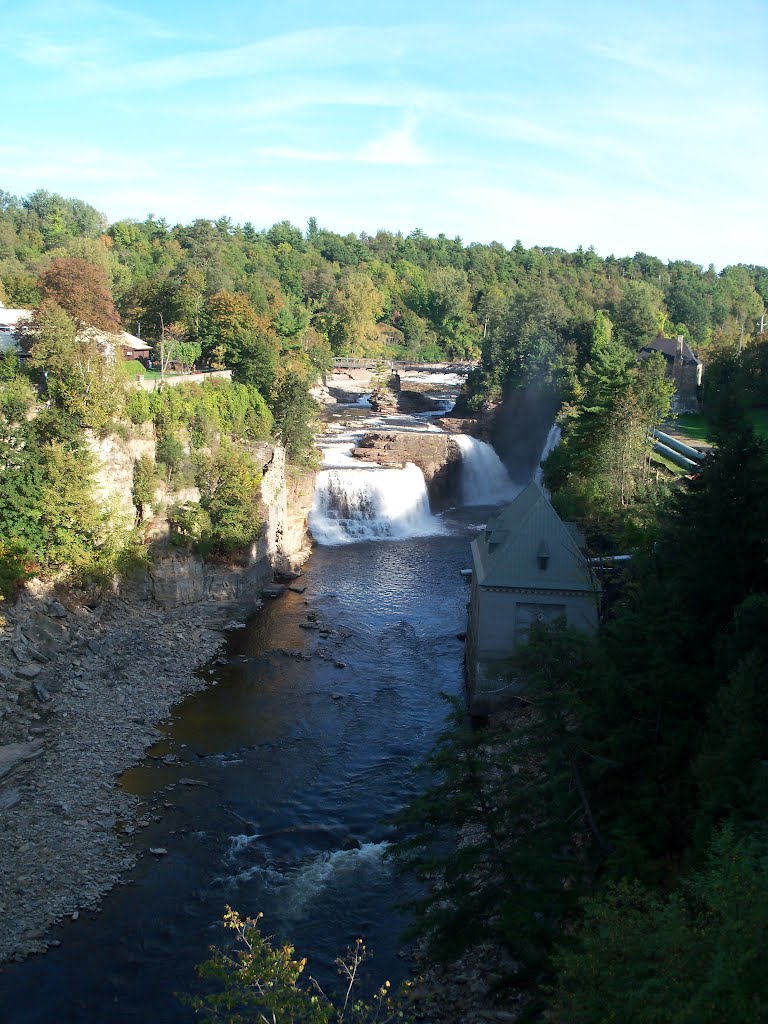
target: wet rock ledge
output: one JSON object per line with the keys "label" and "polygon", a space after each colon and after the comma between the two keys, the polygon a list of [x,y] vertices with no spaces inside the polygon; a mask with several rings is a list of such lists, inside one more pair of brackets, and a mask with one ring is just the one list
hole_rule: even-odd
{"label": "wet rock ledge", "polygon": [[461,477],[461,452],[454,439],[446,434],[408,431],[404,432],[388,431],[377,431],[364,434],[360,447],[353,450],[353,455],[359,459],[387,467],[401,467],[408,463],[416,464],[423,473],[431,499],[440,505],[454,500],[459,492]]}

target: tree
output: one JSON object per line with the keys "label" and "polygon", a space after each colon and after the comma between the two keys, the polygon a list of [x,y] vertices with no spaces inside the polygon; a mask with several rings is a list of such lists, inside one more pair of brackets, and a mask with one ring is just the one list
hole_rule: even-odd
{"label": "tree", "polygon": [[635,882],[623,881],[584,902],[584,918],[571,942],[562,941],[554,962],[558,973],[552,1020],[564,1024],[623,1024],[626,1020],[638,1024],[722,1024],[751,1024],[768,1016],[765,980],[768,967],[768,855],[760,844],[737,839],[733,831],[725,828],[714,835],[707,866],[668,896],[661,896]]}
{"label": "tree", "polygon": [[103,269],[78,258],[56,259],[40,276],[38,283],[43,298],[53,300],[70,316],[78,333],[85,327],[91,327],[101,331],[112,332],[120,329],[120,321],[114,306],[107,276]]}
{"label": "tree", "polygon": [[140,525],[143,521],[146,506],[150,506],[154,499],[155,489],[155,467],[151,458],[144,453],[134,462],[132,488],[131,494],[133,503],[136,509],[136,525]]}
{"label": "tree", "polygon": [[223,442],[215,453],[201,456],[197,465],[196,481],[201,493],[200,504],[210,518],[210,533],[205,539],[213,551],[224,554],[229,554],[251,542],[257,534],[260,524],[258,505],[260,498],[261,473],[249,452],[230,443]]}
{"label": "tree", "polygon": [[264,396],[268,395],[278,365],[279,345],[267,319],[257,313],[246,295],[221,290],[211,297],[207,306],[207,325],[203,353],[208,359],[223,362],[232,369],[237,379],[255,385]]}
{"label": "tree", "polygon": [[337,998],[329,998],[312,977],[305,978],[306,959],[294,959],[295,949],[287,944],[278,947],[260,933],[261,913],[255,918],[244,918],[227,906],[223,925],[236,934],[235,950],[221,950],[212,946],[210,959],[198,967],[199,977],[216,984],[218,990],[204,996],[185,999],[207,1024],[228,1024],[258,1022],[262,1024],[348,1024],[390,1024],[395,1020],[407,1023],[405,993],[391,994],[389,982],[385,982],[368,1002],[355,998],[352,992],[360,982],[361,968],[368,955],[361,939],[346,954],[335,961],[344,987]]}
{"label": "tree", "polygon": [[330,308],[335,315],[338,329],[337,333],[336,350],[352,356],[379,354],[375,343],[377,338],[376,323],[381,314],[383,306],[383,296],[365,273],[357,270],[345,272],[337,289],[331,297]]}
{"label": "tree", "polygon": [[290,370],[280,372],[275,379],[270,394],[270,402],[274,420],[274,429],[276,437],[281,441],[289,458],[294,461],[307,463],[313,450],[314,424],[317,407],[309,392],[306,382],[296,373]]}
{"label": "tree", "polygon": [[55,300],[47,297],[28,319],[19,322],[19,331],[23,346],[30,356],[31,365],[46,374],[51,374],[55,377],[67,374],[77,356],[78,349],[75,322]]}

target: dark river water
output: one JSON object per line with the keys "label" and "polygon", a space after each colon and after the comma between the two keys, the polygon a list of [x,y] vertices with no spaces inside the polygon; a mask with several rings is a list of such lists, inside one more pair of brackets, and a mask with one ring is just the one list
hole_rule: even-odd
{"label": "dark river water", "polygon": [[[463,685],[462,645],[455,635],[464,629],[468,586],[458,570],[470,564],[471,525],[485,522],[482,509],[445,513],[445,536],[316,549],[303,577],[304,595],[289,593],[270,603],[228,641],[227,664],[204,670],[216,684],[182,702],[162,728],[166,737],[151,753],[177,755],[179,763],[165,764],[155,756],[127,772],[121,784],[141,797],[152,825],[124,841],[143,853],[127,882],[105,898],[101,910],[54,930],[62,946],[0,973],[1,1024],[148,1022],[168,1024],[194,1019],[174,994],[195,988],[194,965],[205,958],[208,945],[224,940],[219,921],[227,903],[248,915],[265,912],[265,932],[291,941],[310,961],[310,971],[325,982],[333,976],[333,959],[360,935],[373,952],[372,974],[377,981],[400,979],[408,967],[397,954],[406,919],[396,905],[413,893],[413,883],[396,876],[383,854],[394,835],[392,817],[425,783],[413,769],[426,756],[447,712],[440,691],[460,696]],[[310,615],[341,636],[303,629]],[[181,778],[200,780],[206,786],[173,785]],[[159,859],[144,851],[159,845],[168,855]]]}

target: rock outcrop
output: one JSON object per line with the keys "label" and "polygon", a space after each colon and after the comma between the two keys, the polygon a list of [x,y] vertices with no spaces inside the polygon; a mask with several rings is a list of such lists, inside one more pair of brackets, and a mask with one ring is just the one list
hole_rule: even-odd
{"label": "rock outcrop", "polygon": [[437,505],[449,503],[458,496],[461,479],[461,453],[454,440],[445,434],[389,431],[385,432],[370,432],[364,435],[361,446],[353,450],[353,455],[359,459],[391,467],[401,467],[408,463],[414,463],[423,473],[431,499]]}

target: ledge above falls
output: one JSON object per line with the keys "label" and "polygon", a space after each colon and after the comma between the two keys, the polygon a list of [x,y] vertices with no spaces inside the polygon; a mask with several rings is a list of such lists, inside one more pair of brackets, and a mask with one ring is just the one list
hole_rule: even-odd
{"label": "ledge above falls", "polygon": [[353,457],[388,468],[401,468],[408,463],[416,465],[423,473],[431,501],[438,506],[454,502],[460,493],[461,479],[461,451],[453,438],[446,434],[408,431],[388,431],[370,431],[363,436],[360,447],[353,449]]}

